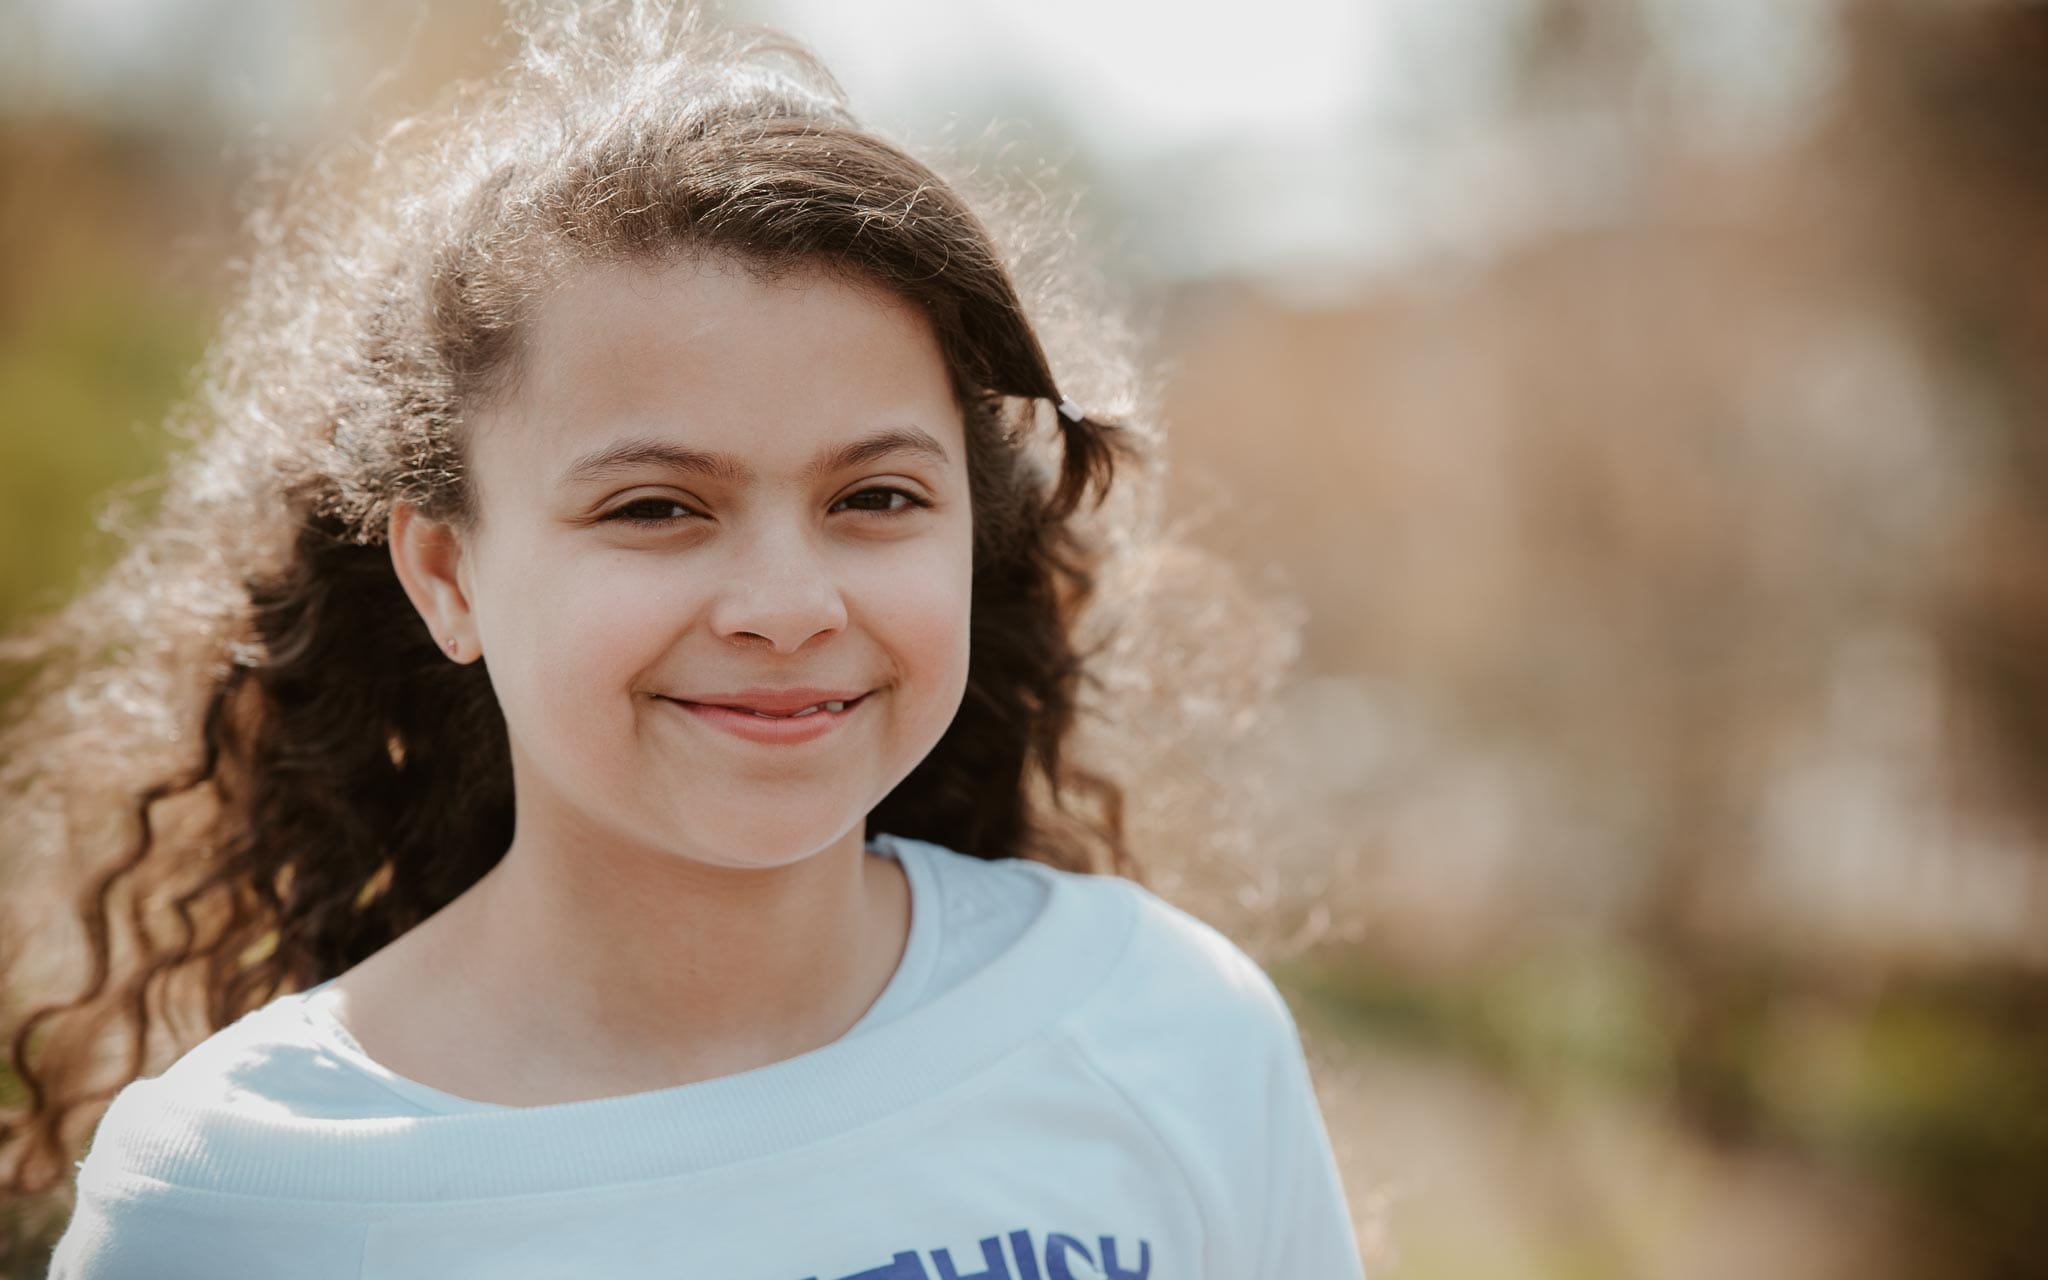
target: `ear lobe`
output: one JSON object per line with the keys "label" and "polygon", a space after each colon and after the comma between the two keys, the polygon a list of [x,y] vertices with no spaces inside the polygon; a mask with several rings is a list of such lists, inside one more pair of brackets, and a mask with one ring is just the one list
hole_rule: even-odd
{"label": "ear lobe", "polygon": [[451,525],[424,516],[407,503],[393,504],[387,538],[393,566],[404,590],[435,639],[437,647],[457,657],[464,649],[475,653],[474,626],[462,540]]}

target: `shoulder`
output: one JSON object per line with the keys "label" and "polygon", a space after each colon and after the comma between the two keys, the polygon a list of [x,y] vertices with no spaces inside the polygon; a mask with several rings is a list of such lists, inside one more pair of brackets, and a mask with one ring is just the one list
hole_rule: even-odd
{"label": "shoulder", "polygon": [[1144,1023],[1154,1032],[1176,1027],[1195,1035],[1256,1035],[1267,1043],[1297,1044],[1293,1022],[1284,1000],[1260,965],[1222,931],[1135,881],[1119,876],[1067,871],[1023,859],[984,860],[929,842],[891,835],[898,852],[923,861],[950,900],[960,897],[1045,907],[1035,926],[1071,948],[1087,940],[1090,951],[1106,959],[1081,1013],[1099,1002],[1116,1005],[1121,1025]]}
{"label": "shoulder", "polygon": [[138,1079],[121,1088],[100,1118],[80,1171],[80,1189],[144,1182],[200,1188],[213,1184],[218,1172],[240,1166],[277,1127],[320,1126],[334,1121],[392,1116],[395,1100],[340,1060],[301,1014],[298,996],[286,996],[255,1010],[192,1046],[159,1075]]}
{"label": "shoulder", "polygon": [[141,1276],[225,1280],[289,1274],[309,1278],[357,1274],[363,1225],[270,1195],[261,1175],[272,1152],[273,1106],[262,1105],[244,1086],[252,1080],[242,1045],[256,1028],[238,1023],[207,1039],[159,1076],[134,1080],[119,1091],[99,1120],[84,1160],[77,1167],[75,1209],[51,1256],[51,1280]]}
{"label": "shoulder", "polygon": [[1144,1021],[1152,1032],[1164,1032],[1176,1027],[1203,1038],[1251,1036],[1266,1045],[1297,1046],[1297,1035],[1289,1007],[1263,967],[1220,929],[1142,885],[1117,877],[1093,876],[1086,891],[1124,899],[1129,917],[1129,938],[1122,957],[1110,975],[1108,994],[1126,1017]]}
{"label": "shoulder", "polygon": [[162,1092],[189,1105],[231,1107],[245,1114],[269,1114],[304,1119],[359,1118],[365,1111],[386,1112],[393,1099],[375,1089],[341,1059],[332,1044],[306,1016],[303,993],[283,995],[207,1037],[176,1060],[155,1082]]}

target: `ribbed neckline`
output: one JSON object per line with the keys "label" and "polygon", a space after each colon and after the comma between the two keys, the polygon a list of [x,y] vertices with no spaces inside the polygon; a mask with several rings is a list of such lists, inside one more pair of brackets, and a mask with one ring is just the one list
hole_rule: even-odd
{"label": "ribbed neckline", "polygon": [[[943,1094],[1042,1037],[1108,975],[1131,935],[1137,891],[1119,878],[1065,872],[1019,859],[1008,864],[1048,882],[1044,909],[1014,945],[979,972],[894,1020],[793,1058],[737,1074],[642,1093],[537,1107],[498,1107],[443,1114],[340,1121],[299,1118],[273,1108],[178,1099],[144,1079],[125,1088],[110,1108],[80,1177],[133,1175],[195,1189],[292,1200],[416,1202],[569,1191],[681,1175],[800,1149]],[[930,857],[965,857],[941,846],[889,837]]]}
{"label": "ribbed neckline", "polygon": [[948,924],[939,879],[942,853],[955,858],[961,856],[922,842],[900,840],[883,832],[870,841],[879,853],[894,857],[904,869],[910,897],[910,927],[898,965],[881,993],[844,1036],[865,1034],[915,1008],[929,986],[944,944]]}

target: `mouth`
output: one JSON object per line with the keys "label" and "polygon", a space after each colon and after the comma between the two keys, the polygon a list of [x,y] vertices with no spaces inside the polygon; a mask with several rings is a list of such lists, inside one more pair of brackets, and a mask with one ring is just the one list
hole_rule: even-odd
{"label": "mouth", "polygon": [[663,697],[659,699],[685,713],[701,725],[754,744],[769,746],[792,746],[838,737],[834,730],[855,720],[857,711],[873,695],[873,691],[852,698],[828,700],[783,711],[765,711],[759,708],[699,702]]}
{"label": "mouth", "polygon": [[806,718],[823,712],[838,713],[857,705],[869,695],[863,694],[851,699],[822,701],[790,712],[766,711],[751,707],[728,704],[694,702],[678,699],[665,699],[689,707],[702,707],[747,714],[764,719],[775,720],[790,720]]}

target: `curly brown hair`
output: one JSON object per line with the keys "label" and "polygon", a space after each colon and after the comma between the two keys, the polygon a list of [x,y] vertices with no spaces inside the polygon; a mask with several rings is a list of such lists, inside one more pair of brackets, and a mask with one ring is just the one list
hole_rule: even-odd
{"label": "curly brown hair", "polygon": [[[1119,786],[1066,751],[1105,651],[1079,627],[1106,556],[1138,526],[1157,469],[1116,333],[1091,329],[1043,202],[1004,209],[1020,232],[1008,253],[959,193],[925,164],[856,123],[830,73],[786,36],[754,27],[716,29],[663,0],[620,0],[528,15],[513,63],[284,184],[249,220],[255,245],[193,397],[169,424],[189,441],[171,468],[160,509],[104,580],[0,649],[27,681],[0,736],[0,813],[22,878],[70,896],[89,962],[82,991],[9,1014],[20,1095],[0,1117],[8,1193],[37,1196],[59,1183],[88,1123],[122,1084],[250,1010],[350,968],[447,904],[492,868],[510,841],[514,800],[506,728],[483,666],[445,663],[402,591],[383,540],[394,501],[459,525],[474,516],[464,452],[464,411],[516,373],[523,326],[548,290],[588,265],[716,249],[769,274],[818,265],[882,286],[919,307],[936,332],[965,415],[974,534],[970,667],[964,703],[937,747],[870,814],[869,826],[974,854],[1134,875]],[[78,941],[15,928],[3,963],[10,990],[37,990],[74,971]],[[1071,421],[1033,318],[1066,338],[1067,392],[1097,409]],[[1113,475],[1136,472],[1137,497],[1105,506]]]}

